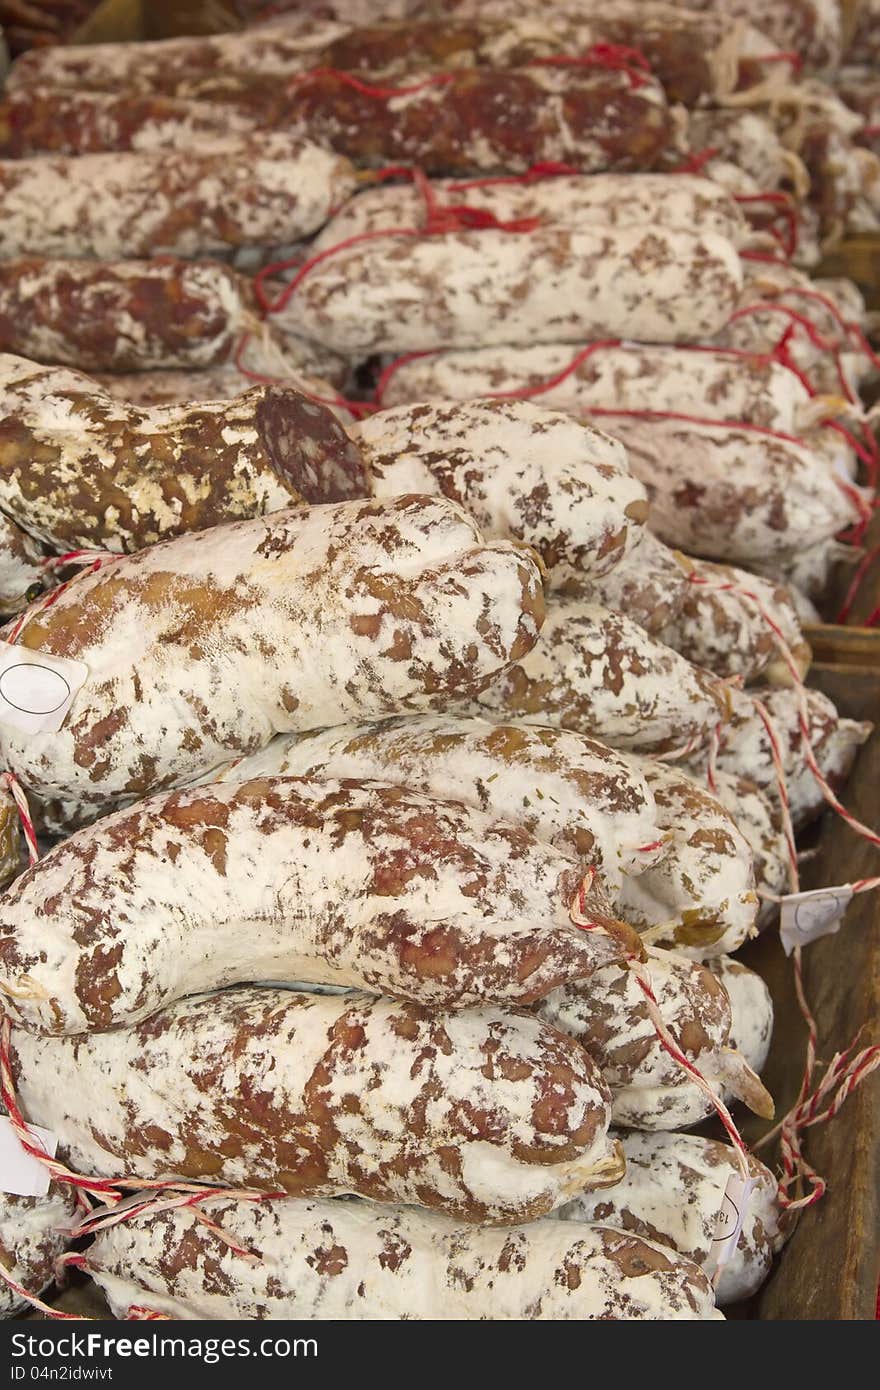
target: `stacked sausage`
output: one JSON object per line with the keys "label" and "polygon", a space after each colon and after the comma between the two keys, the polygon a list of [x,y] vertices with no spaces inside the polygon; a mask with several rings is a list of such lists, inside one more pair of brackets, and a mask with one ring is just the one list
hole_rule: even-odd
{"label": "stacked sausage", "polygon": [[[0,804],[0,856],[9,884],[0,921],[0,990],[11,1029],[10,1072],[25,1120],[52,1130],[69,1169],[102,1181],[204,1185],[196,1207],[147,1210],[96,1235],[83,1260],[120,1318],[134,1306],[177,1318],[707,1318],[759,1286],[785,1234],[773,1173],[749,1158],[756,1185],[736,1247],[716,1270],[715,1219],[738,1161],[734,1148],[688,1133],[713,1107],[662,1041],[666,1031],[719,1098],[773,1113],[760,1077],[773,1025],[767,988],[729,955],[770,921],[788,879],[785,806],[800,829],[825,805],[807,756],[840,786],[867,731],[809,692],[810,752],[800,736],[806,590],[867,504],[844,423],[867,359],[820,345],[861,307],[844,284],[811,299],[806,276],[772,257],[728,189],[729,169],[680,174],[683,128],[745,91],[757,103],[779,69],[762,34],[717,15],[615,3],[601,13],[433,6],[379,28],[287,21],[209,40],[34,53],[16,64],[0,119],[5,220],[0,238],[0,505],[6,630],[26,666],[80,672],[60,720],[0,720],[3,765],[20,782],[47,853],[23,874],[12,793]],[[43,1198],[7,1198],[0,1215],[17,1282],[38,1294],[71,1231],[90,1232],[61,1181]]]}

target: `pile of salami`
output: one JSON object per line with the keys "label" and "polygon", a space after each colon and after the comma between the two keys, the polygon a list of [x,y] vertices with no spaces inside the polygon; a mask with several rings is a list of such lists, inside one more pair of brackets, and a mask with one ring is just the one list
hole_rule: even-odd
{"label": "pile of salami", "polygon": [[[805,634],[835,564],[857,552],[874,500],[876,449],[859,395],[875,370],[863,300],[853,283],[808,278],[821,245],[880,214],[880,159],[849,99],[838,6],[810,0],[738,5],[439,0],[388,5],[341,0],[216,37],[32,50],[14,62],[0,108],[0,755],[0,1094],[17,1138],[50,1132],[58,1157],[32,1155],[31,1186],[0,1194],[1,1310],[11,1317],[75,1265],[97,1283],[117,1319],[710,1319],[758,1290],[790,1229],[791,1190],[738,1137],[743,1106],[769,1121],[774,1102],[760,1079],[774,1028],[768,987],[735,956],[797,890],[796,840],[842,786],[869,731],[803,684],[812,656]],[[725,1140],[692,1131],[718,1113]]]}

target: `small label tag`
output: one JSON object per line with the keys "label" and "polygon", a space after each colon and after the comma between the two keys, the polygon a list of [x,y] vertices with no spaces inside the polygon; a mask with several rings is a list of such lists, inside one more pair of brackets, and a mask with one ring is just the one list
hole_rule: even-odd
{"label": "small label tag", "polygon": [[786,955],[790,956],[796,946],[801,946],[826,935],[836,933],[847,908],[853,896],[853,891],[849,884],[788,895],[781,898],[780,909],[780,936]]}
{"label": "small label tag", "polygon": [[[42,1196],[47,1193],[51,1178],[45,1165],[27,1153],[21,1144],[7,1116],[0,1116],[0,1191],[23,1196]],[[37,1126],[28,1126],[31,1133],[41,1143],[49,1156],[54,1158],[57,1146],[57,1138],[49,1131]]]}
{"label": "small label tag", "polygon": [[715,1231],[707,1259],[707,1273],[714,1276],[727,1262],[734,1252],[746,1216],[750,1195],[757,1182],[755,1178],[744,1179],[738,1171],[730,1175],[716,1220]]}
{"label": "small label tag", "polygon": [[82,662],[54,656],[0,641],[0,722],[25,733],[59,731],[75,697],[87,678],[89,668]]}

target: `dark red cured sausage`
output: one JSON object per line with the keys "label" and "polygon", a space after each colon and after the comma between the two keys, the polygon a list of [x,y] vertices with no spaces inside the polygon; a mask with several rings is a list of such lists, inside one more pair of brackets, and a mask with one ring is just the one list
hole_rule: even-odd
{"label": "dark red cured sausage", "polygon": [[0,349],[41,362],[65,364],[89,371],[130,371],[161,367],[206,367],[228,359],[253,306],[249,284],[229,268],[212,262],[190,262],[173,258],[108,262],[31,258],[0,262]]}

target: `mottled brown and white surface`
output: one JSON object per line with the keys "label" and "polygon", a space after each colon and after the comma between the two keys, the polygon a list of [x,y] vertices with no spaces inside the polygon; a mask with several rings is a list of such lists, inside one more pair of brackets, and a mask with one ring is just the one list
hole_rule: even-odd
{"label": "mottled brown and white surface", "polygon": [[542,1221],[514,1228],[464,1228],[443,1217],[402,1207],[291,1198],[257,1206],[217,1199],[205,1206],[209,1217],[259,1258],[253,1263],[244,1261],[189,1211],[176,1211],[124,1223],[101,1233],[89,1251],[88,1268],[119,1318],[135,1303],[177,1319],[246,1320],[687,1320],[719,1318],[709,1282],[692,1264],[635,1235],[602,1227]]}
{"label": "mottled brown and white surface", "polygon": [[578,587],[584,579],[610,571],[635,544],[648,513],[644,486],[629,473],[624,448],[607,436],[564,415],[529,402],[468,400],[459,404],[420,404],[379,411],[348,431],[363,456],[372,496],[388,497],[410,492],[439,493],[463,505],[487,535],[521,540],[539,553],[548,571],[554,588]]}
{"label": "mottled brown and white surface", "polygon": [[246,283],[230,269],[213,261],[196,263],[170,258],[108,262],[31,257],[0,262],[0,349],[45,363],[58,363],[89,371],[133,371],[153,368],[206,367],[228,360],[248,322],[252,307]]}
{"label": "mottled brown and white surface", "polygon": [[280,735],[264,749],[211,772],[205,780],[239,781],[270,776],[376,779],[462,802],[522,826],[537,838],[575,856],[585,869],[595,869],[607,891],[616,894],[624,873],[642,873],[664,849],[664,837],[659,831],[652,794],[641,771],[630,761],[599,742],[574,731],[519,722],[496,724],[484,718],[427,715],[337,727],[304,736]]}
{"label": "mottled brown and white surface", "polygon": [[[613,1095],[612,1117],[617,1124],[647,1130],[672,1130],[696,1124],[713,1113],[710,1100],[660,1042],[643,992],[633,973],[612,968],[599,970],[587,990],[577,981],[554,990],[536,1006],[541,1019],[577,1039],[596,1061]],[[650,947],[646,967],[663,1021],[684,1052],[719,1093],[736,1096],[759,1114],[773,1115],[772,1101],[742,1053],[737,1050],[731,1038],[732,1008],[725,989],[708,969],[678,953]]]}
{"label": "mottled brown and white surface", "polygon": [[20,634],[23,646],[84,662],[90,671],[59,732],[23,735],[8,727],[0,729],[3,759],[40,803],[47,824],[66,829],[159,790],[184,784],[238,755],[262,749],[276,734],[407,712],[447,708],[454,694],[470,697],[535,643],[544,613],[537,563],[526,550],[504,541],[485,543],[473,521],[446,499],[410,497],[286,511],[176,538],[81,576],[46,610],[33,612]]}
{"label": "mottled brown and white surface", "polygon": [[[612,1191],[579,1196],[555,1213],[561,1221],[612,1223],[620,1228],[673,1249],[703,1268],[707,1267],[716,1221],[728,1179],[740,1171],[732,1146],[694,1135],[627,1132],[620,1134],[628,1166],[623,1179]],[[722,1271],[715,1294],[720,1304],[727,1304],[753,1295],[762,1284],[785,1238],[774,1175],[754,1157],[749,1157],[749,1169],[756,1182],[747,1207],[744,1224],[733,1253]]]}
{"label": "mottled brown and white surface", "polygon": [[11,1016],[26,1026],[51,1033],[80,1033],[136,1023],[187,994],[264,979],[357,987],[442,1008],[492,1003],[524,1004],[639,949],[636,933],[617,923],[598,898],[586,895],[597,928],[584,932],[570,921],[570,906],[584,874],[576,858],[485,812],[381,782],[273,777],[205,787],[153,798],[83,829],[55,847],[14,883],[0,905],[0,988]]}
{"label": "mottled brown and white surface", "polygon": [[689,351],[686,346],[656,346],[646,342],[596,343],[504,346],[440,352],[403,364],[392,376],[384,396],[388,404],[437,398],[462,400],[493,393],[525,394],[544,407],[587,414],[593,408],[699,414],[727,422],[745,421],[787,433],[797,432],[811,398],[796,374],[779,363],[716,351]]}
{"label": "mottled brown and white surface", "polygon": [[[55,1260],[69,1244],[64,1228],[70,1225],[76,1209],[73,1190],[52,1185],[44,1197],[27,1197],[4,1192],[0,1193],[0,1262],[13,1279],[30,1293],[39,1296],[53,1280]],[[25,1301],[16,1295],[4,1281],[0,1280],[0,1318],[10,1318],[28,1307]]]}
{"label": "mottled brown and white surface", "polygon": [[171,537],[305,503],[336,502],[367,495],[367,479],[358,448],[328,409],[290,387],[256,385],[234,399],[177,406],[138,407],[120,403],[91,378],[65,368],[45,367],[8,354],[0,354],[0,507],[26,531],[59,553],[81,548],[132,551]]}
{"label": "mottled brown and white surface", "polygon": [[328,996],[267,987],[198,996],[169,1007],[137,1027],[74,1038],[52,1038],[13,1030],[12,1048],[18,1093],[25,1116],[58,1134],[60,1148],[78,1172],[190,1178],[304,1196],[358,1194],[379,1202],[400,1201],[435,1209],[468,1222],[514,1223],[539,1217],[584,1187],[617,1181],[622,1171],[618,1146],[607,1139],[611,1099],[599,1072],[580,1045],[530,1016],[489,1007],[448,1013],[367,995]]}
{"label": "mottled brown and white surface", "polygon": [[639,420],[603,415],[597,423],[625,444],[631,471],[645,483],[651,505],[650,526],[667,544],[707,558],[743,564],[796,553],[800,547],[828,538],[859,519],[859,508],[822,456],[799,444],[727,425],[706,425],[658,419]]}
{"label": "mottled brown and white surface", "polygon": [[735,817],[691,776],[673,764],[644,760],[639,766],[654,794],[658,821],[669,841],[667,853],[639,877],[625,876],[617,906],[624,918],[656,938],[652,928],[662,929],[658,938],[696,961],[737,949],[753,931],[758,908],[751,847],[737,828]]}
{"label": "mottled brown and white surface", "polygon": [[727,717],[728,691],[712,676],[696,667],[653,638],[629,618],[580,599],[559,599],[550,606],[538,646],[490,684],[473,700],[452,706],[457,712],[561,726],[596,737],[613,747],[650,753],[678,749],[692,739],[706,742],[715,726]]}
{"label": "mottled brown and white surface", "polygon": [[352,194],[357,183],[349,162],[316,145],[281,133],[262,132],[212,149],[163,150],[155,153],[131,152],[0,161],[0,188],[5,212],[0,227],[0,253],[6,258],[25,255],[122,259],[155,255],[208,256],[234,247],[292,242],[317,230],[340,200]]}
{"label": "mottled brown and white surface", "polygon": [[349,355],[514,344],[585,341],[620,336],[669,343],[698,339],[720,330],[738,299],[742,281],[741,261],[732,243],[716,235],[640,226],[615,229],[583,225],[576,229],[552,227],[517,233],[492,230],[451,232],[427,238],[390,235],[344,249],[320,263],[304,278],[279,317],[296,331]]}
{"label": "mottled brown and white surface", "polygon": [[[458,184],[453,180],[432,179],[428,186],[440,207],[461,206],[490,213],[503,223],[536,217],[542,225],[577,228],[585,224],[610,227],[647,226],[716,233],[737,244],[748,231],[741,210],[729,193],[710,180],[670,174],[635,173],[629,174],[553,175],[517,183]],[[424,193],[405,183],[367,189],[346,201],[314,239],[314,251],[323,251],[354,235],[397,227],[423,227],[427,218]],[[402,399],[421,399],[431,393],[417,388],[414,395],[387,400],[390,405]]]}

